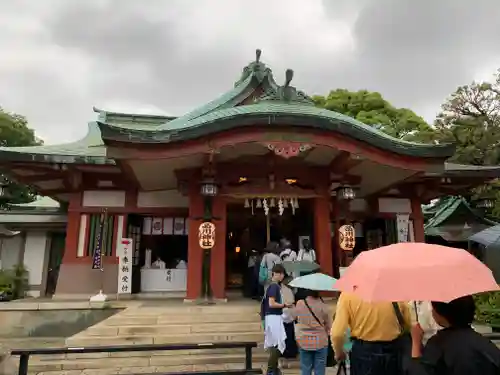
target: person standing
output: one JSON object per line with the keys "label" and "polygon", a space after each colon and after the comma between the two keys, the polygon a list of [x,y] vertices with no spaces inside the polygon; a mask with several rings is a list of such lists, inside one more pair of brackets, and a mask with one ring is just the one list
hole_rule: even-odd
{"label": "person standing", "polygon": [[319,292],[310,290],[303,290],[303,295],[304,299],[297,301],[296,306],[291,313],[297,321],[296,339],[299,348],[301,375],[310,375],[314,372],[315,375],[324,375],[326,371],[326,367],[329,341],[328,334],[331,328],[331,318],[327,306],[320,297]]}
{"label": "person standing", "polygon": [[261,304],[261,316],[264,321],[264,348],[268,350],[269,354],[267,369],[267,375],[277,375],[280,373],[279,368],[279,359],[281,355],[285,350],[286,346],[286,334],[282,315],[284,308],[293,306],[287,305],[284,301],[281,290],[281,283],[285,276],[285,270],[282,264],[277,264],[273,266],[271,271],[272,275],[271,282],[268,286]]}
{"label": "person standing", "polygon": [[282,263],[280,256],[278,254],[280,250],[278,244],[274,241],[269,242],[264,250],[264,254],[261,260],[259,272],[259,280],[264,287],[264,293],[267,288],[271,282],[272,276],[272,270],[275,265]]}
{"label": "person standing", "polygon": [[279,255],[283,263],[284,262],[292,262],[297,260],[297,253],[293,250],[291,248],[291,243],[288,239],[284,238],[280,241],[280,246],[281,250],[280,255]]}
{"label": "person standing", "polygon": [[[284,326],[287,337],[285,342],[286,346],[285,350],[282,355],[280,366],[282,368],[290,368],[290,360],[296,359],[298,352],[298,350],[295,333],[295,324],[294,319],[288,320],[284,320]],[[295,302],[295,297],[292,289],[287,285],[286,278],[281,285],[281,289],[284,303],[289,306],[293,306]],[[283,312],[284,312],[284,317],[289,316],[289,311],[294,309],[292,308],[285,308]]]}
{"label": "person standing", "polygon": [[454,300],[448,303],[440,302],[432,302],[432,314],[436,322],[443,328],[430,338],[424,347],[423,345],[424,331],[418,323],[413,326],[411,331],[412,341],[412,359],[408,371],[408,375],[500,375],[500,349],[491,341],[474,330],[471,325],[474,319],[476,307],[473,297],[469,295]]}
{"label": "person standing", "polygon": [[298,261],[305,261],[316,262],[317,258],[316,259],[316,254],[314,249],[312,249],[310,241],[307,237],[302,240],[302,247],[299,251],[297,258]]}
{"label": "person standing", "polygon": [[343,292],[340,296],[337,305],[336,313],[331,330],[331,339],[337,361],[346,360],[347,356],[344,350],[344,342],[349,328],[352,342],[352,349],[350,355],[350,375],[400,375],[402,371],[402,361],[403,357],[401,337],[403,333],[401,328],[400,319],[406,331],[411,325],[411,318],[407,303],[375,302],[366,302],[355,295]]}

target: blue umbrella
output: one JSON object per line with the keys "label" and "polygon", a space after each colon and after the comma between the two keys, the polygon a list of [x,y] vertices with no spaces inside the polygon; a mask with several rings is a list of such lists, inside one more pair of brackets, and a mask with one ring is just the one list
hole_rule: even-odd
{"label": "blue umbrella", "polygon": [[325,274],[321,273],[315,273],[296,278],[292,280],[289,284],[290,287],[320,291],[336,291],[334,284],[336,283],[337,279]]}

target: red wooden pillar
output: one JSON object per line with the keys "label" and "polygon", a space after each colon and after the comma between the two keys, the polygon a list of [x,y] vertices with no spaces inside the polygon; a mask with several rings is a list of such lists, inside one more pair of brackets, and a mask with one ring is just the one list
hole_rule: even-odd
{"label": "red wooden pillar", "polygon": [[216,227],[216,232],[215,245],[212,249],[211,260],[211,271],[210,280],[214,299],[225,299],[226,281],[226,202],[224,198],[218,196],[213,199],[213,215],[217,220],[213,221]]}
{"label": "red wooden pillar", "polygon": [[81,215],[80,209],[81,207],[81,193],[76,193],[72,195],[69,203],[66,228],[65,248],[62,263],[73,263],[76,261],[77,257],[78,246],[80,229]]}
{"label": "red wooden pillar", "polygon": [[424,223],[424,217],[422,211],[420,199],[415,196],[411,198],[411,204],[412,214],[414,233],[415,242],[425,242]]}
{"label": "red wooden pillar", "polygon": [[187,261],[188,265],[187,270],[187,284],[186,299],[193,300],[199,297],[201,292],[202,272],[202,267],[203,253],[200,247],[198,237],[198,231],[201,221],[195,219],[202,217],[204,209],[203,199],[198,190],[193,188],[189,194],[189,207],[188,230],[188,257]]}
{"label": "red wooden pillar", "polygon": [[332,250],[332,246],[330,226],[330,198],[327,194],[323,196],[314,198],[314,211],[315,249],[317,253],[318,262],[322,272],[333,276]]}
{"label": "red wooden pillar", "polygon": [[333,277],[339,277],[340,273],[340,269],[342,257],[342,251],[340,247],[339,239],[338,235],[340,226],[340,214],[338,198],[334,195],[331,199],[331,221],[333,225],[333,235],[331,239],[332,243],[332,253],[334,267],[333,272]]}

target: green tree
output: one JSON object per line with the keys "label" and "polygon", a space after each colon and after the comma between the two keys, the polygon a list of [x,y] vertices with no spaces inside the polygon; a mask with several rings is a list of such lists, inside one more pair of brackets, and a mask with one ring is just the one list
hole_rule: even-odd
{"label": "green tree", "polygon": [[[442,110],[435,121],[436,137],[440,142],[454,142],[457,146],[456,154],[449,160],[455,162],[480,166],[500,164],[500,72],[494,75],[492,82],[474,82],[468,85],[458,87],[455,91],[442,106]],[[488,212],[496,218],[500,218],[500,205],[499,180],[480,187],[471,192],[470,197],[472,201],[489,198],[495,200],[494,207]]]}
{"label": "green tree", "polygon": [[[42,144],[41,140],[37,139],[33,130],[28,127],[26,118],[18,114],[8,112],[0,107],[0,147],[7,147],[32,146]],[[7,203],[23,203],[32,201],[36,195],[35,191],[30,187],[17,183],[11,180],[6,176],[1,176],[7,185],[6,187],[7,193],[0,201],[0,206],[3,206]]]}
{"label": "green tree", "polygon": [[374,127],[393,137],[415,142],[432,143],[434,140],[434,134],[435,130],[422,118],[409,109],[405,108],[396,108],[383,98],[381,94],[377,92],[371,92],[364,90],[354,92],[343,89],[332,90],[327,96],[314,96],[313,99],[317,106],[350,116],[366,124]]}

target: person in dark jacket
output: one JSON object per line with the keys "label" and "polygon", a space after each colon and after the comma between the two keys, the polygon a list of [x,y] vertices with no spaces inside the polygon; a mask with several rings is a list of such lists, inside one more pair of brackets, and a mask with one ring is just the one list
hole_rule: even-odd
{"label": "person in dark jacket", "polygon": [[431,337],[424,347],[422,347],[423,331],[419,324],[414,325],[411,332],[412,338],[412,359],[408,369],[408,375],[500,375],[500,349],[488,339],[475,331],[471,326],[475,313],[475,304],[472,296],[466,296],[454,300],[448,303],[440,302],[432,302],[434,320],[444,329],[438,331],[435,335]]}

